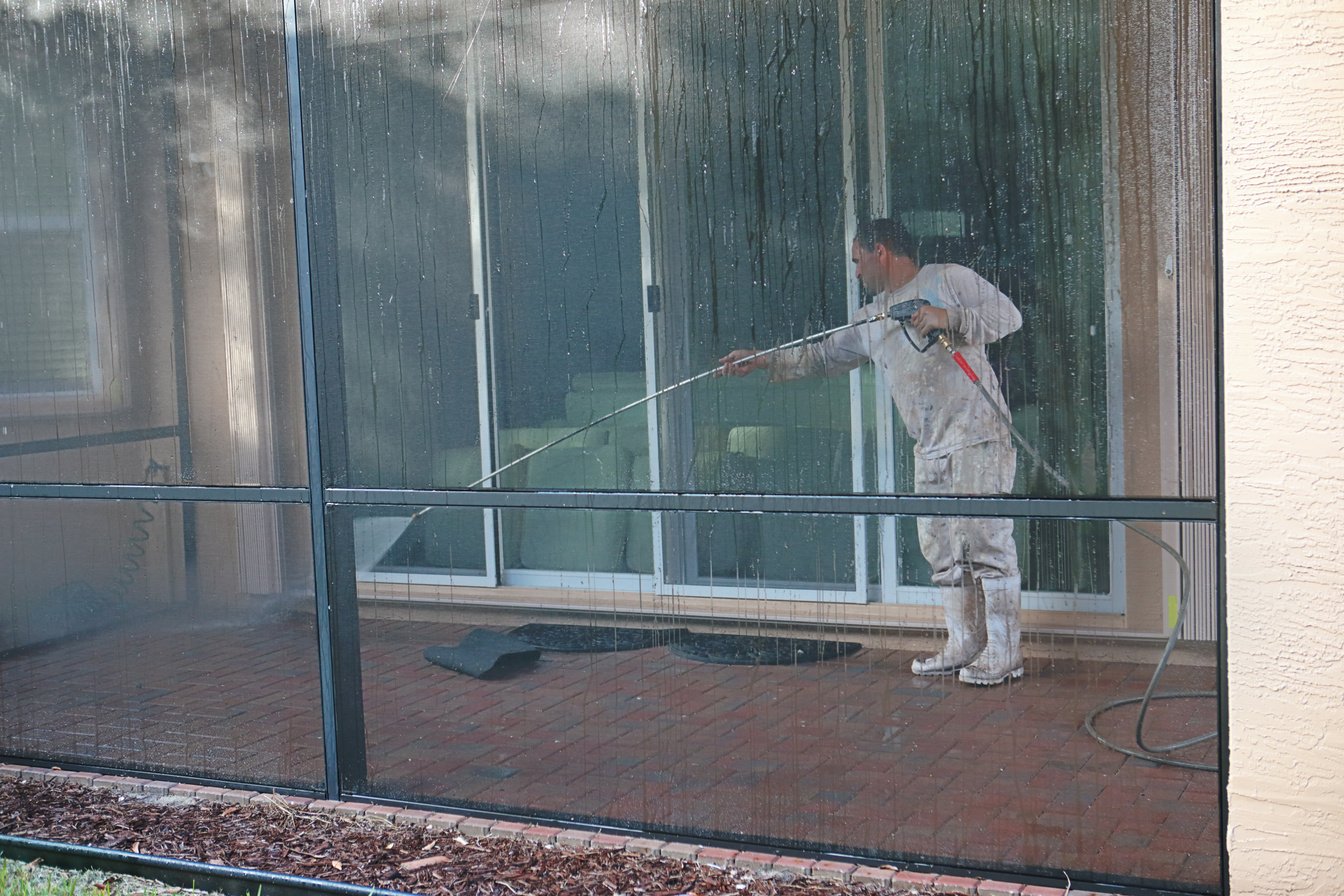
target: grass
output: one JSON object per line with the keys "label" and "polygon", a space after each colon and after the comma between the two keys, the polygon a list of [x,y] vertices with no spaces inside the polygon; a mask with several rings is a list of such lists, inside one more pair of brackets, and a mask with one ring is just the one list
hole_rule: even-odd
{"label": "grass", "polygon": [[200,891],[168,886],[157,881],[104,872],[96,869],[78,871],[47,868],[36,862],[26,864],[19,862],[0,859],[0,896],[207,896]]}

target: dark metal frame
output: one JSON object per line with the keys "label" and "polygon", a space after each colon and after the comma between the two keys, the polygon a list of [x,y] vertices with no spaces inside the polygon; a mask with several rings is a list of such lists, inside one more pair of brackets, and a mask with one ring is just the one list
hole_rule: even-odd
{"label": "dark metal frame", "polygon": [[[1097,521],[1218,522],[1222,517],[1216,500],[1169,499],[980,497],[976,496],[760,494],[689,492],[637,492],[546,490],[438,490],[329,488],[319,483],[305,487],[283,486],[194,486],[107,484],[103,485],[0,483],[0,498],[59,498],[93,500],[122,500],[387,506],[412,508],[447,507],[490,509],[524,508],[629,511],[786,513],[805,514],[948,516],[1093,520]],[[320,450],[310,445],[310,455]]]}
{"label": "dark metal frame", "polygon": [[[233,486],[25,483],[0,483],[0,499],[134,500],[183,502],[187,512],[193,502],[306,504],[311,528],[325,768],[324,796],[332,801],[367,788],[354,572],[347,560],[353,553],[352,511],[359,506],[572,509],[580,510],[1010,517],[1107,521],[1206,522],[1217,526],[1219,553],[1219,646],[1220,811],[1223,830],[1227,828],[1227,645],[1225,561],[1225,445],[1220,432],[1217,448],[1218,495],[1199,499],[1152,498],[974,497],[894,495],[803,495],[666,492],[369,489],[345,487],[344,434],[323,431],[322,418],[343,419],[339,325],[314,304],[314,285],[320,275],[311,258],[322,249],[310,242],[310,196],[315,194],[307,170],[297,0],[283,0],[288,108],[305,417],[307,483],[301,486]],[[174,357],[177,367],[179,401],[177,425],[71,438],[50,439],[0,447],[0,457],[162,438],[178,438],[184,479],[192,481],[191,449],[186,401],[181,284],[174,281]],[[0,850],[13,857],[28,849],[49,860],[64,853],[75,865],[114,869],[130,860],[138,874],[157,867],[166,875],[187,874],[192,882],[209,879],[225,892],[241,891],[222,879],[217,868],[100,850],[0,837]],[[286,893],[349,893],[370,891],[261,873],[230,873],[226,876]],[[1210,0],[1215,66],[1219,61],[1218,0]],[[187,574],[194,574],[194,529],[184,528]],[[1222,888],[1228,887],[1228,855],[1222,842]],[[1221,247],[1221,230],[1215,217],[1215,245]],[[1224,401],[1219,393],[1214,400],[1220,420]],[[168,207],[179,201],[170,183]],[[1220,379],[1223,367],[1221,352],[1214,359]],[[171,227],[172,251],[181,251]],[[165,105],[166,124],[176,111]]]}
{"label": "dark metal frame", "polygon": [[1096,520],[1144,520],[1174,522],[1213,522],[1219,518],[1218,503],[1213,500],[1161,499],[986,497],[982,496],[762,494],[687,492],[635,492],[559,490],[417,490],[328,488],[327,497],[334,502],[363,505],[371,504],[416,507],[533,508],[691,512],[728,512],[868,515],[964,516]]}

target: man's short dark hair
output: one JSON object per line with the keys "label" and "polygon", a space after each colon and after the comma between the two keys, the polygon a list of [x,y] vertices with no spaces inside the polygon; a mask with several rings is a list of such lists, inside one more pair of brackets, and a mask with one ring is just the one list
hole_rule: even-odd
{"label": "man's short dark hair", "polygon": [[916,244],[911,234],[899,221],[889,218],[878,218],[860,223],[857,229],[855,239],[865,251],[872,251],[880,244],[896,255],[915,260],[917,251]]}

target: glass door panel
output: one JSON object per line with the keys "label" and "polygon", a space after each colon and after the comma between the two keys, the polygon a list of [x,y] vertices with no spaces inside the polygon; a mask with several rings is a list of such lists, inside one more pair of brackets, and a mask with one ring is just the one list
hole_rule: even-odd
{"label": "glass door panel", "polygon": [[[1019,448],[1016,494],[1106,494],[1111,476],[1108,464],[1112,427],[1108,406],[1110,347],[1106,304],[1109,276],[1104,235],[1108,204],[1103,163],[1106,142],[1102,35],[1106,5],[1071,2],[1037,9],[1013,5],[921,0],[882,6],[882,98],[889,205],[918,239],[921,263],[959,263],[975,269],[1009,295],[1023,312],[1024,328],[989,349],[1012,412],[1015,427],[1070,484],[1064,486]],[[1064,526],[1048,521],[1024,521],[1016,531],[1024,579],[1035,592],[1100,595],[1111,591],[1108,526]],[[927,584],[927,565],[921,562],[911,520],[898,536],[902,585]],[[909,441],[897,421],[894,454],[909,457]]]}
{"label": "glass door panel", "polygon": [[[334,447],[344,484],[355,487],[436,489],[463,487],[479,479],[484,471],[480,387],[480,295],[472,134],[464,59],[469,23],[449,15],[459,28],[423,29],[392,12],[314,6],[313,51],[305,64],[313,172],[319,299],[329,308],[328,350],[341,357],[344,443]],[[391,508],[370,511],[354,521],[358,572],[362,580],[491,582],[494,574],[492,514],[481,510],[437,508],[423,512]]]}
{"label": "glass door panel", "polygon": [[[731,348],[769,348],[842,323],[848,318],[846,188],[843,167],[838,8],[761,4],[744,11],[720,2],[667,2],[651,6],[645,22],[649,55],[648,125],[650,166],[657,172],[651,198],[662,301],[656,324],[659,386],[664,387],[709,369]],[[667,396],[659,411],[663,487],[708,491],[804,494],[845,492],[854,489],[850,377],[774,385],[759,374],[746,380],[712,378]],[[850,520],[767,514],[728,520],[709,513],[665,520],[666,586],[691,594],[712,581],[720,588],[735,580],[754,594],[858,597],[856,525]]]}
{"label": "glass door panel", "polygon": [[[489,6],[478,28],[479,116],[488,260],[491,367],[496,436],[501,464],[524,456],[645,395],[639,184],[636,10],[632,5],[578,2]],[[584,577],[633,576],[650,567],[646,515],[638,526],[621,514],[611,515],[586,538],[591,551],[581,557],[565,549],[568,534],[555,510],[521,510],[501,513],[506,581],[556,585],[580,571]],[[645,414],[632,410],[527,459],[511,469],[514,486],[529,488],[629,489],[649,487],[649,440]]]}

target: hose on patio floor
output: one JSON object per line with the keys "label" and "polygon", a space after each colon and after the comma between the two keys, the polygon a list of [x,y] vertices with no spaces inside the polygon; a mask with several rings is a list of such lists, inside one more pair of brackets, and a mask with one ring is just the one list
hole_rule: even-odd
{"label": "hose on patio floor", "polygon": [[[1127,523],[1127,527],[1157,543],[1177,560],[1181,570],[1181,586],[1176,616],[1162,654],[1144,694],[1139,697],[1125,698],[1104,703],[1091,711],[1085,719],[1086,730],[1099,743],[1122,754],[1159,764],[1201,771],[1218,772],[1218,766],[1175,758],[1171,754],[1197,745],[1217,737],[1217,730],[1165,745],[1150,745],[1145,742],[1144,725],[1147,714],[1154,700],[1182,699],[1216,699],[1219,695],[1214,691],[1193,691],[1157,692],[1158,683],[1173,654],[1184,619],[1190,586],[1190,576],[1187,564],[1168,543]],[[1140,707],[1135,727],[1135,741],[1137,749],[1118,744],[1103,736],[1096,728],[1096,720],[1103,714],[1117,708],[1138,703]]]}

